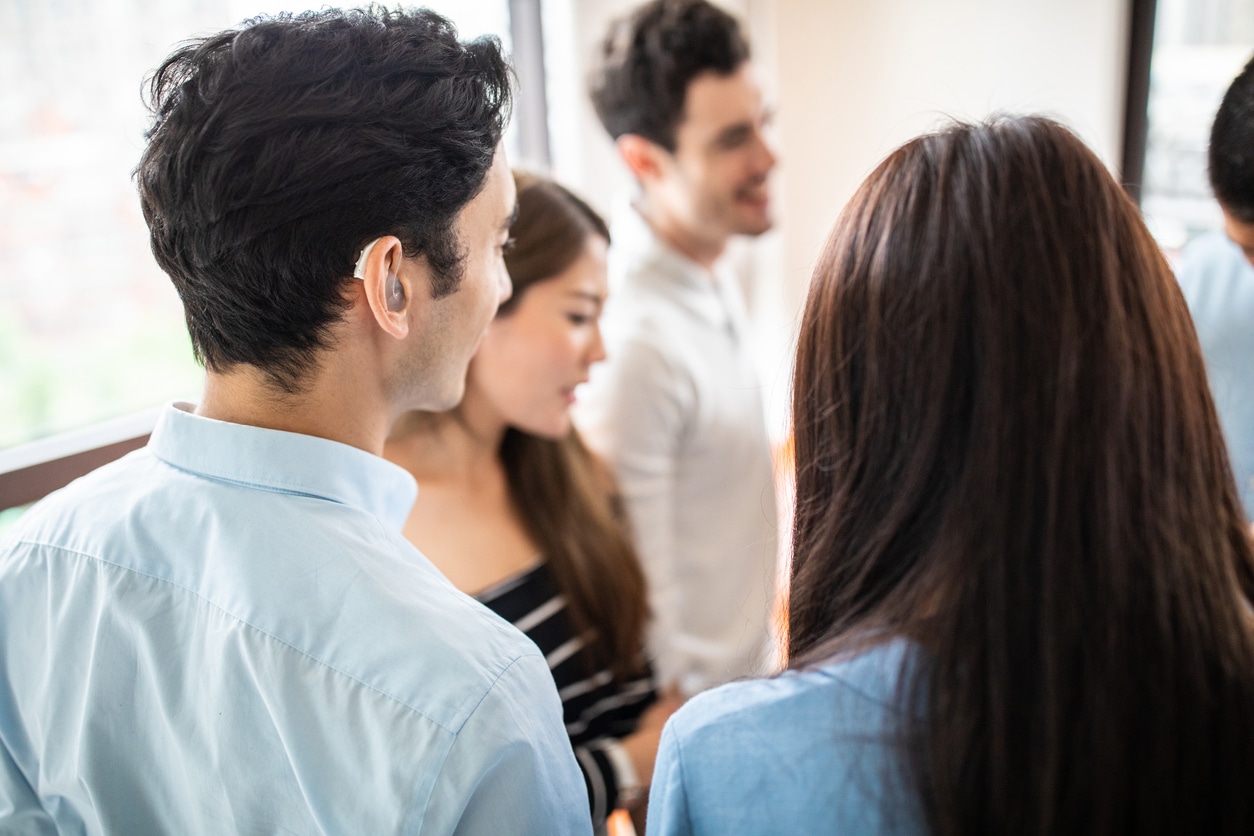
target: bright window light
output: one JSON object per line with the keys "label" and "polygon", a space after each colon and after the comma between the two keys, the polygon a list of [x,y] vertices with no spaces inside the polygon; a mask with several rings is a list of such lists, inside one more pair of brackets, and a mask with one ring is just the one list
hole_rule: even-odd
{"label": "bright window light", "polygon": [[[255,14],[302,10],[308,6],[262,0],[59,0],[6,0],[0,3],[0,157],[0,448],[156,406],[169,399],[197,396],[202,374],[193,361],[178,297],[152,258],[131,174],[140,156],[147,117],[140,95],[143,80],[182,40],[228,28]],[[508,0],[439,0],[424,3],[454,20],[463,39],[492,33],[509,49]]]}

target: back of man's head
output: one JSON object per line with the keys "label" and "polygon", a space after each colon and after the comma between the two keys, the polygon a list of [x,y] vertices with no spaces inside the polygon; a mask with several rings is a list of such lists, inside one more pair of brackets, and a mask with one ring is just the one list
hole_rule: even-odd
{"label": "back of man's head", "polygon": [[456,215],[481,189],[508,117],[510,94],[508,69],[495,39],[459,44],[452,24],[430,11],[390,12],[371,8],[252,19],[240,28],[191,42],[172,54],[153,76],[149,92],[154,121],[136,176],[154,255],[180,292],[195,354],[210,370],[223,371],[243,363],[257,368],[281,391],[296,392],[348,305],[347,288],[359,250],[375,237],[390,234],[399,238],[407,256],[424,256],[430,266],[434,296],[456,290],[463,254],[454,230]]}
{"label": "back of man's head", "polygon": [[1216,198],[1226,212],[1242,223],[1254,223],[1254,58],[1252,58],[1233,82],[1225,94],[1212,127],[1209,149],[1209,177]]}
{"label": "back of man's head", "polygon": [[674,152],[676,129],[683,116],[686,89],[693,78],[707,71],[729,76],[750,58],[749,46],[734,18],[705,0],[653,0],[613,24],[600,48],[599,64],[594,72],[591,88],[592,102],[603,125],[614,140],[625,134],[636,134]]}

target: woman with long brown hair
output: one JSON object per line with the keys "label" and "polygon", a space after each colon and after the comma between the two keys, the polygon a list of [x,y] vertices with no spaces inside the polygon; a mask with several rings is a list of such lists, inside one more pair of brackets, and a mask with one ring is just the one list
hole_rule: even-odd
{"label": "woman with long brown hair", "polygon": [[607,291],[605,257],[610,235],[602,219],[581,199],[552,181],[517,173],[518,211],[505,261],[515,288],[486,333],[469,368],[462,405],[448,414],[411,413],[395,426],[384,455],[411,471],[420,491],[404,533],[459,589],[471,594],[531,637],[546,657],[562,698],[565,723],[587,784],[594,825],[601,827],[615,807],[633,807],[648,784],[662,724],[679,703],[670,697],[659,700],[642,649],[647,610],[643,575],[617,504],[611,475],[583,445],[568,416],[577,386],[586,380],[590,366],[605,357],[598,322]]}
{"label": "woman with long brown hair", "polygon": [[1084,143],[1058,124],[1039,117],[956,126],[909,142],[880,165],[844,209],[816,269],[802,323],[794,381],[797,497],[789,621],[790,672],[773,680],[735,684],[693,699],[666,727],[651,799],[650,832],[1025,834],[1254,833],[1254,561],[1191,322],[1175,280],[1132,203]]}

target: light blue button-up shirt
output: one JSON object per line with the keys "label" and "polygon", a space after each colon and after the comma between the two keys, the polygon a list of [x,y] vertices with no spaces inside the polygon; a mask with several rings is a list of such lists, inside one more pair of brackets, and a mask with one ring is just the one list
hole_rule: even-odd
{"label": "light blue button-up shirt", "polygon": [[736,682],[699,694],[672,716],[664,729],[650,795],[647,833],[651,836],[695,836],[723,834],[742,836],[810,836],[814,834],[896,834],[914,836],[927,832],[910,789],[901,785],[894,740],[899,731],[896,690],[907,645],[899,640],[821,668],[767,679]]}
{"label": "light blue button-up shirt", "polygon": [[590,833],[586,792],[561,720],[560,704],[544,658],[522,634],[456,590],[399,533],[416,492],[408,473],[366,452],[324,439],[209,420],[172,405],[164,411],[147,447],[72,484],[26,513],[0,546],[0,833],[388,833],[545,834]]}
{"label": "light blue button-up shirt", "polygon": [[1254,521],[1254,270],[1240,249],[1223,235],[1213,234],[1199,239],[1185,249],[1178,274],[1178,279],[1190,310],[1205,359],[1209,384],[1228,447],[1231,465],[1247,518]]}

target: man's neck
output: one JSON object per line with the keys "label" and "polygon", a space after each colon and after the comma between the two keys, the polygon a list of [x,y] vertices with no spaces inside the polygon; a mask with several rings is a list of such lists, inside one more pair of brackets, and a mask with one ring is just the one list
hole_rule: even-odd
{"label": "man's neck", "polygon": [[642,200],[635,204],[635,209],[654,234],[660,240],[678,253],[709,272],[726,250],[728,239],[704,236],[687,228],[675,218],[664,213],[650,209],[648,201]]}
{"label": "man's neck", "polygon": [[381,455],[391,418],[383,404],[352,381],[338,386],[325,370],[314,372],[297,394],[281,393],[256,367],[238,366],[224,372],[207,371],[203,394],[195,414],[213,419],[239,424],[303,434],[348,444],[376,455]]}

